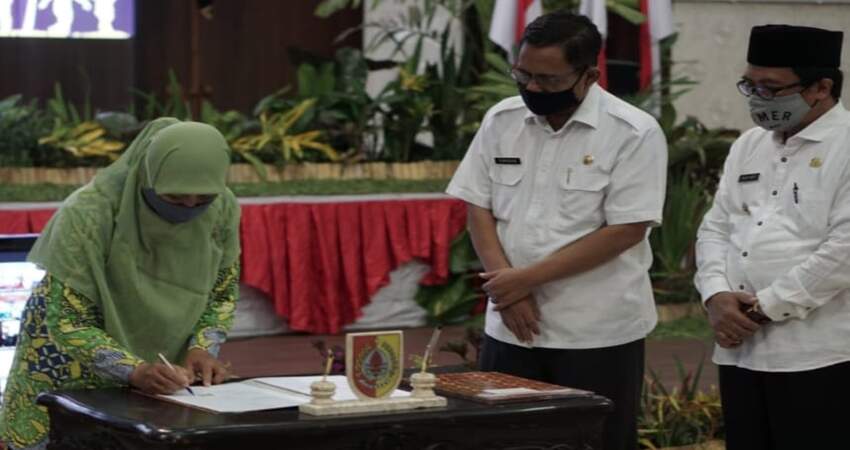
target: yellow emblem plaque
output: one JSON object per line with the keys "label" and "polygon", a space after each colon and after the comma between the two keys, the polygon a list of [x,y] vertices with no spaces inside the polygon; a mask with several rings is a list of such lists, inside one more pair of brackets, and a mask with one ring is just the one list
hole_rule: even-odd
{"label": "yellow emblem plaque", "polygon": [[356,395],[362,399],[379,399],[388,397],[395,391],[401,380],[403,368],[403,338],[401,330],[392,331],[357,333],[349,333],[346,337],[346,369],[348,383]]}

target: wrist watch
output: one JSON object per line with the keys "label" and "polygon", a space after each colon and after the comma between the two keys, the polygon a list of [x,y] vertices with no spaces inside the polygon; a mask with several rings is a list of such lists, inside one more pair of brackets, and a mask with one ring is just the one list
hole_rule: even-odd
{"label": "wrist watch", "polygon": [[772,322],[770,318],[764,314],[760,306],[758,299],[756,299],[756,302],[744,310],[745,315],[751,320],[755,322],[760,325]]}

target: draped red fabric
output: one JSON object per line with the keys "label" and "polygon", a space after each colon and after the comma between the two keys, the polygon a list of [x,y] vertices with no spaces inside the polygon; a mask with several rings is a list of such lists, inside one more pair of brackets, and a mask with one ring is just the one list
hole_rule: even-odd
{"label": "draped red fabric", "polygon": [[32,232],[29,222],[29,214],[18,211],[10,211],[0,210],[0,234],[23,234]]}
{"label": "draped red fabric", "polygon": [[30,213],[29,221],[31,226],[35,232],[40,232],[44,229],[56,210],[35,210]]}
{"label": "draped red fabric", "polygon": [[[243,205],[240,232],[242,248],[242,283],[258,288],[272,299],[276,313],[288,320],[291,330],[313,333],[337,333],[346,325],[355,321],[374,294],[389,282],[389,272],[415,258],[429,265],[432,269],[420,282],[427,285],[444,283],[449,275],[449,254],[451,242],[464,229],[466,208],[462,201],[446,198],[303,203],[289,202]],[[41,231],[55,210],[0,210],[0,234],[28,233]]]}
{"label": "draped red fabric", "polygon": [[55,207],[48,209],[7,210],[0,210],[0,234],[15,234],[38,233],[44,228],[55,211]]}
{"label": "draped red fabric", "polygon": [[389,273],[399,266],[417,258],[430,266],[431,270],[422,280],[423,285],[444,283],[449,275],[449,252],[451,242],[465,226],[465,205],[461,201],[450,199],[428,199],[424,200],[396,200],[242,205],[243,217],[241,227],[243,258],[243,282],[258,288],[273,299],[276,312],[289,320],[289,325],[293,330],[315,333],[337,333],[346,325],[355,321],[374,294],[389,282]]}

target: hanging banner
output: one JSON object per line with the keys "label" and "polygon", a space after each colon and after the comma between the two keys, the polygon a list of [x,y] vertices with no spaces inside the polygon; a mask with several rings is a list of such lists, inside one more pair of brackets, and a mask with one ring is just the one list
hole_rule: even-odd
{"label": "hanging banner", "polygon": [[127,39],[133,36],[135,31],[135,0],[0,0],[0,37],[45,38],[123,39]]}

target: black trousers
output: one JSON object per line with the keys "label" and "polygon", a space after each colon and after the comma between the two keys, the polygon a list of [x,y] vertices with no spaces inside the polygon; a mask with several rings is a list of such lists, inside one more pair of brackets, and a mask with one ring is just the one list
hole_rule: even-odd
{"label": "black trousers", "polygon": [[616,409],[608,418],[605,425],[605,450],[633,450],[637,448],[637,417],[644,370],[644,339],[612,347],[576,350],[570,349],[527,348],[505,343],[486,335],[479,361],[481,370],[502,372],[531,379],[592,391],[613,401]]}
{"label": "black trousers", "polygon": [[850,449],[850,411],[850,361],[818,369],[799,372],[758,372],[732,366],[719,366],[720,388],[726,434],[726,450],[817,450]]}

